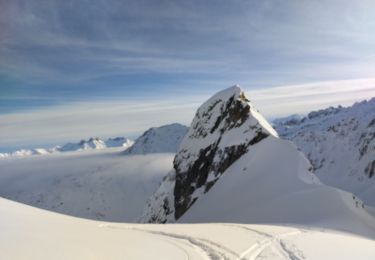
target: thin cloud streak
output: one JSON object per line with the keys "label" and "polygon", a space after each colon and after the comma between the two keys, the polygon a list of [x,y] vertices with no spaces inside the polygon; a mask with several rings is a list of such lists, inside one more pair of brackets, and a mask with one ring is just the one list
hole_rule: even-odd
{"label": "thin cloud streak", "polygon": [[335,81],[321,82],[298,85],[276,87],[274,88],[254,90],[248,90],[249,95],[250,97],[265,116],[272,118],[284,116],[295,113],[305,114],[313,110],[324,108],[328,106],[334,106],[341,105],[348,106],[358,101],[375,97],[375,78],[369,78],[367,79],[343,80]]}

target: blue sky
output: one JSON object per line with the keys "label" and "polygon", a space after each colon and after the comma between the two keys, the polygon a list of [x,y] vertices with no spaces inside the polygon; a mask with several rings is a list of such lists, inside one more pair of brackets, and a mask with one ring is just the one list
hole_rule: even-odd
{"label": "blue sky", "polygon": [[[127,104],[134,110],[134,104],[152,104],[157,108],[163,102],[165,110],[181,108],[180,114],[162,117],[168,112],[163,111],[158,122],[181,121],[187,124],[197,105],[214,92],[234,84],[239,84],[255,95],[280,86],[294,86],[293,91],[302,93],[313,84],[327,100],[305,108],[314,108],[318,105],[345,104],[372,96],[375,65],[375,1],[332,0],[328,1],[281,0],[243,1],[132,1],[102,0],[68,1],[0,0],[0,147],[62,141],[69,138],[85,137],[87,124],[97,135],[122,134],[135,135],[148,125],[157,123],[144,117],[145,123],[131,130],[125,125],[116,125],[116,121],[106,121],[107,130],[87,122],[81,107],[96,107],[103,117],[111,104]],[[82,117],[74,123],[79,125],[79,129],[68,131],[69,126],[61,120],[59,128],[73,133],[56,137],[43,135],[37,138],[23,131],[17,133],[25,139],[17,139],[17,135],[2,134],[15,125],[14,120],[20,117],[20,128],[28,128],[22,118],[43,118],[48,111],[50,117],[61,115],[62,111]],[[281,114],[278,109],[268,110],[264,98],[258,102],[269,117],[296,112],[307,112],[295,107],[286,107]],[[341,86],[343,80],[349,80],[351,91],[343,93]],[[331,89],[332,83],[341,99],[334,98]],[[134,118],[123,115],[122,121],[133,122]],[[361,95],[352,95],[361,88]],[[286,104],[280,99],[281,106]]]}

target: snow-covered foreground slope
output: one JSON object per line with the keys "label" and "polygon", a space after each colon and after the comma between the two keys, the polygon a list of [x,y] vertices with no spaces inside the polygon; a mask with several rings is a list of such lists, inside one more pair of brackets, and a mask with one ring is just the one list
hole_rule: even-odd
{"label": "snow-covered foreground slope", "polygon": [[125,154],[137,154],[160,153],[176,153],[177,150],[183,138],[189,129],[185,126],[177,123],[173,123],[175,124],[166,125],[158,127],[154,127],[149,129],[142,134],[134,143],[130,148],[125,151]]}
{"label": "snow-covered foreground slope", "polygon": [[375,241],[352,235],[324,230],[315,230],[304,227],[296,227],[232,224],[205,224],[143,225],[112,223],[86,220],[66,216],[34,208],[0,198],[0,259],[39,259],[114,259],[161,259],[165,260],[194,259],[310,259],[375,259]]}
{"label": "snow-covered foreground slope", "polygon": [[9,158],[5,160],[0,160],[0,196],[38,207],[67,214],[86,218],[130,222],[139,217],[147,200],[157,187],[162,178],[172,167],[173,154],[133,155],[124,157],[122,154],[123,148],[111,148],[113,149],[87,151],[79,153],[59,153],[48,156],[34,156],[19,158]]}
{"label": "snow-covered foreground slope", "polygon": [[88,140],[82,139],[81,141],[74,143],[67,143],[61,146],[57,146],[50,148],[21,149],[10,153],[0,153],[0,158],[18,157],[34,155],[43,155],[61,152],[83,151],[88,150],[98,150],[107,148],[122,147],[124,150],[132,146],[134,142],[128,138],[122,137],[108,138],[110,139],[104,140],[96,137],[94,138],[89,138]]}
{"label": "snow-covered foreground slope", "polygon": [[140,221],[161,223],[170,222],[219,222],[300,224],[331,228],[374,236],[375,232],[375,219],[367,213],[367,209],[362,207],[362,202],[346,192],[321,184],[312,171],[311,165],[302,153],[290,142],[279,138],[274,130],[249,101],[239,87],[236,86],[217,93],[199,108],[188,132],[181,144],[174,160],[174,168],[164,180],[159,188],[148,202]]}
{"label": "snow-covered foreground slope", "polygon": [[311,162],[314,168],[315,173],[323,183],[343,189],[353,193],[364,201],[368,205],[375,206],[375,97],[373,99],[354,104],[353,106],[345,108],[341,107],[325,109],[309,113],[305,118],[293,118],[293,120],[276,120],[275,126],[281,137],[287,139],[291,140],[304,152]]}

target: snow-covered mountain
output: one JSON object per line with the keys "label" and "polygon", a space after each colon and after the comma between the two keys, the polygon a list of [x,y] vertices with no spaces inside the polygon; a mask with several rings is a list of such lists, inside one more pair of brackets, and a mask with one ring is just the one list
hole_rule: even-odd
{"label": "snow-covered mountain", "polygon": [[144,132],[134,143],[130,148],[125,151],[125,154],[137,154],[160,153],[175,153],[177,150],[183,138],[188,131],[188,127],[177,123],[156,127],[151,128]]}
{"label": "snow-covered mountain", "polygon": [[[220,92],[215,95],[202,105],[198,110],[188,132],[181,143],[179,150],[174,160],[174,171],[169,174],[155,195],[157,205],[152,205],[152,200],[149,210],[146,214],[144,220],[154,222],[164,222],[170,219],[177,219],[183,215],[201,193],[207,192],[229,166],[247,151],[248,147],[257,143],[271,134],[277,136],[276,132],[272,128],[251,105],[247,100],[240,88],[236,86]],[[158,193],[170,192],[165,198]],[[154,210],[158,210],[162,208],[162,212],[155,214]],[[250,111],[254,116],[249,116]]]}
{"label": "snow-covered mountain", "polygon": [[85,150],[94,149],[102,149],[106,147],[106,146],[105,142],[98,138],[91,138],[88,140],[81,140],[80,142],[76,143],[68,143],[64,145],[61,147],[57,148],[57,150],[62,152],[73,151]]}
{"label": "snow-covered mountain", "polygon": [[11,156],[21,156],[38,155],[42,155],[50,153],[56,150],[52,149],[36,148],[34,149],[21,149],[14,152],[10,154],[4,154],[3,158],[4,157]]}
{"label": "snow-covered mountain", "polygon": [[276,132],[254,107],[239,87],[235,86],[218,93],[205,102],[198,110],[187,134],[184,138],[174,159],[174,169],[164,179],[159,188],[150,199],[140,220],[142,222],[226,222],[249,223],[282,223],[315,225],[344,230],[348,229],[362,234],[375,232],[375,221],[362,206],[361,202],[350,194],[321,184],[312,171],[311,165],[302,153],[290,142],[279,138]]}
{"label": "snow-covered mountain", "polygon": [[23,149],[17,150],[13,152],[9,153],[0,153],[0,158],[19,157],[34,155],[42,155],[54,153],[58,151],[59,146],[55,146],[57,147],[49,148],[43,148],[27,149]]}
{"label": "snow-covered mountain", "polygon": [[104,141],[99,138],[95,137],[96,138],[91,138],[87,140],[84,140],[84,139],[77,143],[68,143],[62,146],[63,147],[58,147],[56,150],[63,152],[70,151],[91,150],[92,149],[102,149],[112,147],[122,147],[127,148],[132,146],[134,142],[132,140],[122,137],[110,138],[105,141]]}
{"label": "snow-covered mountain", "polygon": [[351,192],[360,197],[368,205],[375,206],[375,97],[370,100],[357,103],[350,107],[331,107],[310,113],[305,117],[293,121],[285,120],[279,120],[273,123],[281,137],[293,141],[305,154],[313,165],[315,174],[319,177],[322,182]]}
{"label": "snow-covered mountain", "polygon": [[93,138],[93,137],[87,140],[83,139],[76,143],[71,143],[71,142],[61,146],[57,146],[50,148],[21,149],[11,153],[0,153],[0,158],[6,158],[14,156],[18,157],[34,155],[41,155],[50,154],[58,152],[67,152],[89,150],[95,150],[109,148],[118,147],[122,147],[126,149],[132,146],[134,142],[128,138],[122,137],[110,138],[106,140],[103,140],[97,137]]}

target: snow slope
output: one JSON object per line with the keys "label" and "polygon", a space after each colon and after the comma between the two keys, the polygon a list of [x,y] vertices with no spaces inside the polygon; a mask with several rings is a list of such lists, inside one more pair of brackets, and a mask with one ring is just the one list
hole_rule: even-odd
{"label": "snow slope", "polygon": [[315,174],[325,183],[351,192],[362,199],[368,205],[375,206],[375,178],[373,177],[375,172],[375,98],[368,101],[364,101],[345,108],[340,106],[336,108],[332,107],[309,113],[306,117],[294,121],[286,120],[277,120],[274,124],[281,137],[292,141],[304,152],[311,162],[314,168]]}
{"label": "snow slope", "polygon": [[253,106],[237,85],[216,94],[199,108],[188,132],[180,146],[174,160],[174,168],[164,180],[161,185],[148,202],[140,221],[145,222],[226,222],[253,223],[280,223],[310,225],[338,229],[373,236],[375,232],[375,221],[362,206],[362,202],[348,193],[322,184],[311,171],[312,167],[304,156],[291,142],[280,139],[275,131]]}
{"label": "snow slope", "polygon": [[113,148],[111,149],[86,151],[78,153],[58,153],[47,156],[33,156],[21,158],[13,157],[6,160],[0,160],[0,196],[38,207],[79,217],[116,221],[125,221],[130,222],[139,217],[146,202],[158,185],[162,178],[172,167],[173,154],[164,154],[121,156],[122,148]]}
{"label": "snow slope", "polygon": [[158,127],[154,127],[149,129],[140,136],[130,148],[125,151],[125,154],[137,154],[160,153],[175,153],[179,146],[183,137],[184,137],[188,130],[186,126],[176,123],[172,124]]}
{"label": "snow slope", "polygon": [[0,198],[0,259],[39,259],[114,259],[171,259],[175,260],[184,259],[289,259],[297,260],[302,259],[373,259],[375,255],[375,241],[352,235],[325,230],[316,230],[304,227],[296,227],[232,224],[168,225],[141,225],[99,222],[70,217],[34,208]]}
{"label": "snow slope", "polygon": [[375,222],[373,217],[367,213],[366,209],[362,208],[362,202],[355,198],[351,194],[319,183],[308,170],[309,164],[302,154],[296,150],[294,146],[286,141],[271,137],[262,141],[262,145],[257,145],[228,169],[209,192],[200,197],[192,207],[178,221],[182,223],[207,222],[265,223],[294,224],[322,227],[350,232],[375,237]]}
{"label": "snow slope", "polygon": [[14,156],[19,157],[23,156],[38,155],[42,155],[54,153],[59,152],[67,152],[89,150],[96,150],[108,148],[119,147],[128,148],[132,146],[134,142],[128,138],[122,137],[110,138],[106,140],[102,140],[96,137],[94,138],[90,138],[87,140],[82,139],[79,143],[68,143],[62,146],[57,146],[50,148],[21,149],[11,153],[0,153],[0,158],[6,158]]}

